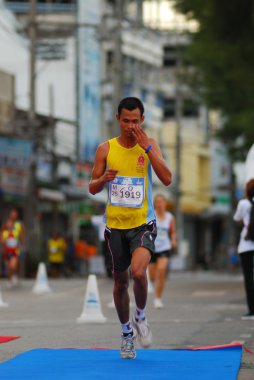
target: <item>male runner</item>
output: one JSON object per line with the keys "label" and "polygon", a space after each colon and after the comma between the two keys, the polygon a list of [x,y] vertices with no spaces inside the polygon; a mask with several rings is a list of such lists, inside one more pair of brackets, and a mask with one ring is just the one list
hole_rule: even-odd
{"label": "male runner", "polygon": [[[108,200],[105,213],[106,221],[105,237],[111,259],[111,264],[114,281],[114,300],[119,319],[122,327],[122,341],[120,353],[122,358],[136,358],[134,343],[136,332],[140,343],[143,347],[149,347],[152,342],[152,334],[146,317],[145,310],[147,298],[147,282],[146,271],[154,250],[154,241],[156,237],[155,213],[153,208],[151,166],[163,185],[168,186],[171,182],[171,172],[167,167],[160,150],[155,140],[148,137],[141,127],[144,120],[144,106],[138,98],[130,97],[123,99],[119,104],[116,118],[120,127],[120,135],[99,145],[96,152],[94,165],[89,186],[90,193],[95,194],[99,192],[107,185],[108,189]],[[131,322],[129,314],[129,295],[128,291],[129,277],[128,269],[130,265],[133,283],[133,287],[136,304],[136,310]]]}

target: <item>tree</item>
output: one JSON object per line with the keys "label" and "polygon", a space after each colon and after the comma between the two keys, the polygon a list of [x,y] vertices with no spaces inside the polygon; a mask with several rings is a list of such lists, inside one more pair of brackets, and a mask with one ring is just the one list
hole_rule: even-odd
{"label": "tree", "polygon": [[192,82],[198,90],[200,95],[210,108],[221,110],[224,122],[219,134],[229,145],[232,156],[236,159],[244,156],[249,147],[253,144],[254,140],[254,42],[254,0],[174,0],[175,8],[189,18],[198,21],[198,30],[192,34],[190,44],[187,50],[188,57],[196,69],[192,78]]}

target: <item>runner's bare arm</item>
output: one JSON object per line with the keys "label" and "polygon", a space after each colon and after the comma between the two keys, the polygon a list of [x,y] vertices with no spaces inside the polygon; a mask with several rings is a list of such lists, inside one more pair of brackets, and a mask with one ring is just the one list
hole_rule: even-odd
{"label": "runner's bare arm", "polygon": [[144,131],[140,126],[136,125],[137,126],[133,129],[133,133],[135,136],[138,144],[145,150],[151,145],[152,146],[147,153],[152,166],[156,174],[162,183],[167,186],[172,182],[172,174],[170,170],[168,168],[163,158],[162,154],[158,145],[154,139],[148,137]]}
{"label": "runner's bare arm", "polygon": [[175,219],[174,216],[171,220],[170,225],[170,236],[172,243],[172,247],[175,248],[176,248],[177,243],[176,230]]}
{"label": "runner's bare arm", "polygon": [[172,181],[172,174],[170,170],[168,168],[164,159],[163,158],[161,151],[157,143],[154,139],[149,139],[150,141],[149,145],[152,145],[152,147],[147,154],[155,173],[162,183],[166,186],[170,185]]}
{"label": "runner's bare arm", "polygon": [[98,146],[95,156],[95,160],[91,178],[89,182],[89,191],[91,194],[95,194],[101,191],[106,183],[113,180],[118,172],[115,170],[110,169],[110,168],[106,170],[106,160],[108,153],[109,149],[109,145],[108,142],[104,142]]}

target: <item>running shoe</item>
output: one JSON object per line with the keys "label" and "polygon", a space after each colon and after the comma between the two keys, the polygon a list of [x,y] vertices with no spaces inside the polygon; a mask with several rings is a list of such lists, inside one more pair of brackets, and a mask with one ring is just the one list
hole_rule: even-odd
{"label": "running shoe", "polygon": [[126,337],[122,335],[122,339],[120,352],[120,356],[125,359],[135,359],[136,357],[135,347],[134,344],[135,340],[135,336],[134,334],[132,335],[130,334],[126,336]]}
{"label": "running shoe", "polygon": [[132,319],[132,324],[134,328],[137,332],[138,341],[143,348],[148,348],[152,343],[152,333],[150,327],[146,318],[145,319],[141,321],[137,321],[134,315]]}
{"label": "running shoe", "polygon": [[159,298],[155,298],[154,301],[154,306],[156,309],[160,309],[164,307],[164,306],[161,299]]}
{"label": "running shoe", "polygon": [[254,313],[248,313],[244,315],[240,318],[243,320],[254,320]]}

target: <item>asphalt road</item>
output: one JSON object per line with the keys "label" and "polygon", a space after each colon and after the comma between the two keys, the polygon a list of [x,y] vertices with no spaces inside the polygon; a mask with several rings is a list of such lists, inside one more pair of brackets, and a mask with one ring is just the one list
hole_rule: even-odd
{"label": "asphalt road", "polygon": [[[114,348],[118,348],[120,344],[120,328],[115,310],[106,306],[112,301],[112,280],[104,278],[97,278],[99,292],[103,314],[107,319],[106,323],[98,324],[77,323],[77,318],[81,315],[85,299],[87,279],[69,279],[49,280],[50,287],[53,291],[48,294],[38,295],[31,293],[35,280],[23,280],[20,288],[15,290],[7,290],[5,279],[0,281],[2,300],[10,305],[7,307],[0,307],[0,321],[1,335],[19,335],[19,339],[0,345],[0,363],[20,353],[33,348],[62,348],[67,347],[88,348],[96,346]],[[241,274],[222,274],[207,272],[186,272],[170,274],[164,294],[164,309],[156,310],[153,306],[153,294],[148,295],[147,315],[153,332],[153,348],[174,348],[194,346],[227,344],[235,341],[241,342],[250,349],[254,351],[254,321],[242,321],[240,316],[246,312],[245,298]],[[238,380],[254,380],[254,356],[244,352],[242,359],[242,365]]]}

